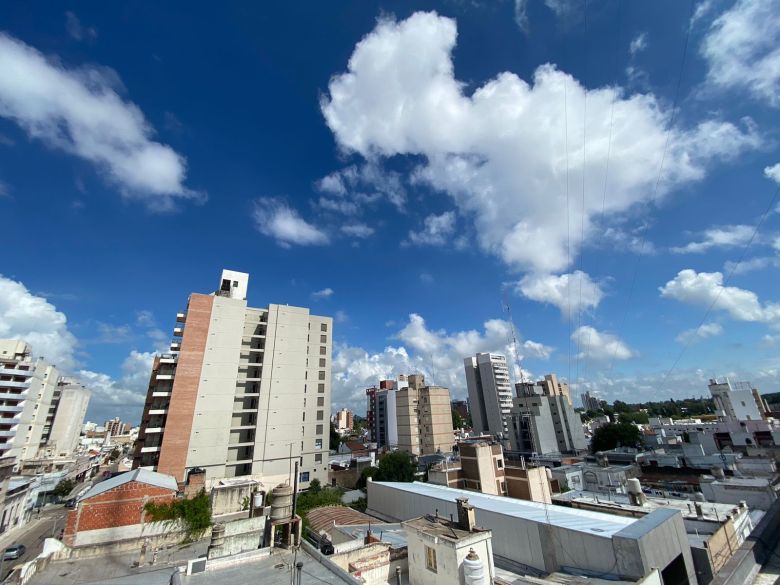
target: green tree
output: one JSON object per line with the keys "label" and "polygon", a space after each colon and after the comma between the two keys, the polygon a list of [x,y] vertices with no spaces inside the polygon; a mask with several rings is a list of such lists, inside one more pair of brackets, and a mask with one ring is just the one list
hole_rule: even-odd
{"label": "green tree", "polygon": [[465,422],[463,418],[457,410],[452,409],[452,424],[454,429],[461,429],[465,427]]}
{"label": "green tree", "polygon": [[330,422],[330,450],[338,450],[341,443],[341,437],[337,431],[333,422]]}
{"label": "green tree", "polygon": [[308,493],[312,494],[316,494],[320,492],[322,488],[321,487],[321,483],[319,479],[315,478],[313,479],[312,479],[309,485],[308,492]]}
{"label": "green tree", "polygon": [[76,487],[76,482],[72,479],[67,479],[67,478],[59,481],[52,493],[59,498],[63,498],[70,494],[72,490]]}
{"label": "green tree", "polygon": [[648,414],[645,412],[639,411],[637,412],[621,412],[618,418],[620,423],[621,422],[643,424],[648,424],[649,420]]}
{"label": "green tree", "polygon": [[407,482],[413,482],[417,468],[410,455],[404,451],[395,451],[385,455],[379,462],[377,471],[373,478],[378,481]]}
{"label": "green tree", "polygon": [[632,424],[623,422],[611,423],[600,427],[594,432],[591,443],[591,452],[595,453],[599,451],[604,451],[612,449],[618,446],[630,447],[634,447],[638,445],[640,441],[640,433],[638,428]]}
{"label": "green tree", "polygon": [[372,478],[375,477],[378,471],[378,467],[366,467],[362,472],[356,483],[356,489],[365,490],[367,484],[368,478]]}
{"label": "green tree", "polygon": [[121,452],[118,448],[114,448],[110,453],[108,457],[109,462],[113,462],[117,460],[121,456]]}

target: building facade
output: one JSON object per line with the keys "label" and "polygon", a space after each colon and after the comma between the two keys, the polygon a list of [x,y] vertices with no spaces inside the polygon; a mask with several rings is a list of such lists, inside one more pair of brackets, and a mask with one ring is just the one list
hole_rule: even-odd
{"label": "building facade", "polygon": [[59,384],[60,395],[56,413],[47,445],[47,451],[51,450],[53,456],[67,456],[73,454],[78,448],[81,430],[91,396],[91,392],[81,384],[69,379],[62,379]]}
{"label": "building facade", "polygon": [[36,458],[40,449],[46,444],[51,430],[59,397],[58,384],[60,377],[57,368],[41,358],[33,359],[31,346],[23,341],[13,340],[0,340],[0,457],[12,457],[19,461]]}
{"label": "building facade", "polygon": [[506,358],[501,354],[479,353],[475,356],[464,359],[464,364],[468,390],[469,404],[473,428],[476,432],[502,438],[507,438],[509,431],[509,417],[512,404],[512,394]]}
{"label": "building facade", "polygon": [[398,448],[414,455],[429,455],[451,452],[454,442],[450,394],[447,388],[425,384],[425,377],[421,374],[413,374],[405,377],[407,385],[396,392],[396,408],[398,435]]}
{"label": "building facade", "polygon": [[334,414],[334,426],[337,432],[344,434],[351,432],[353,428],[353,414],[350,410],[343,408]]}
{"label": "building facade", "polygon": [[122,421],[118,416],[113,419],[107,420],[104,425],[104,431],[112,436],[124,435],[130,433],[131,425]]}
{"label": "building facade", "polygon": [[247,307],[248,274],[224,270],[218,290],[212,294],[191,293],[186,312],[178,314],[172,351],[155,358],[133,465],[171,475],[178,481],[186,480],[190,469],[204,469],[208,480],[249,475],[271,485],[289,480],[296,459],[300,465],[299,484],[303,490],[315,478],[327,483],[331,383],[332,318],[311,315],[306,308],[272,304],[264,308]]}
{"label": "building facade", "polygon": [[768,410],[757,389],[752,388],[750,382],[739,382],[733,383],[726,377],[722,382],[711,378],[708,387],[715,403],[718,415],[728,420],[742,421],[749,420],[760,420],[766,417]]}
{"label": "building facade", "polygon": [[582,406],[585,410],[590,411],[597,411],[601,409],[601,405],[599,399],[593,396],[591,396],[589,391],[587,391],[580,395]]}
{"label": "building facade", "polygon": [[517,383],[517,396],[514,400],[511,412],[511,421],[512,429],[510,440],[513,450],[539,454],[560,453],[575,454],[587,450],[587,443],[579,414],[573,408],[568,391],[568,385],[558,383],[554,375],[547,375],[545,379],[535,383]]}

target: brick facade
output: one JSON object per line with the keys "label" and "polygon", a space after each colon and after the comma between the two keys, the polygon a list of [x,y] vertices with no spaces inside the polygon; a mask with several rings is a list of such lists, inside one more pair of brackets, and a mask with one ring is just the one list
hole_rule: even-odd
{"label": "brick facade", "polygon": [[143,510],[145,504],[150,501],[161,503],[173,500],[177,491],[150,485],[142,482],[131,481],[100,494],[81,501],[76,509],[69,512],[64,531],[63,542],[69,546],[73,546],[77,532],[79,532],[139,524],[150,520]]}

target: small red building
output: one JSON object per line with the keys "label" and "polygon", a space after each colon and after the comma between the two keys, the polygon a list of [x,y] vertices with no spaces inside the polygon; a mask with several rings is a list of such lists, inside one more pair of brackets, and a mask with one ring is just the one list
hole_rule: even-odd
{"label": "small red building", "polygon": [[159,524],[150,526],[148,516],[144,511],[144,507],[147,502],[161,503],[171,501],[176,497],[178,486],[176,480],[171,476],[139,468],[116,476],[95,485],[79,499],[76,508],[69,513],[63,535],[63,542],[69,546],[83,546],[152,536],[162,528]]}

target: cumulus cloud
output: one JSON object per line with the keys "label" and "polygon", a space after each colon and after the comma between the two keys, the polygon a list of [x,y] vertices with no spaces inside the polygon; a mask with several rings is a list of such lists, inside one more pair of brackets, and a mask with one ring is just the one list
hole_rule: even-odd
{"label": "cumulus cloud", "polygon": [[776,325],[780,323],[780,303],[761,303],[758,297],[754,292],[736,287],[724,286],[722,273],[718,272],[710,273],[703,272],[699,273],[692,269],[684,269],[679,272],[676,277],[659,289],[662,297],[674,299],[689,304],[723,311],[729,314],[734,320],[752,322],[762,322]]}
{"label": "cumulus cloud", "polygon": [[637,355],[625,343],[616,336],[612,334],[599,331],[590,326],[581,326],[573,332],[571,338],[577,345],[580,352],[576,355],[577,359],[588,359],[597,361],[626,360]]}
{"label": "cumulus cloud", "polygon": [[445,244],[454,231],[456,218],[455,213],[450,210],[439,215],[433,214],[427,216],[424,220],[424,224],[422,230],[414,231],[410,231],[408,235],[408,239],[412,244],[421,245],[430,245],[441,246]]}
{"label": "cumulus cloud", "polygon": [[780,184],[780,163],[774,164],[776,165],[765,167],[764,172],[765,176],[770,179],[779,184]]}
{"label": "cumulus cloud", "polygon": [[738,262],[728,261],[724,264],[724,273],[729,274],[740,275],[770,267],[780,267],[780,257],[760,256]]}
{"label": "cumulus cloud", "polygon": [[333,289],[328,287],[314,292],[310,295],[317,300],[326,299],[332,297],[334,293]]}
{"label": "cumulus cloud", "polygon": [[341,231],[345,234],[352,237],[364,239],[373,235],[375,231],[374,228],[362,223],[356,223],[354,224],[349,224],[341,226]]}
{"label": "cumulus cloud", "polygon": [[253,217],[257,229],[263,234],[276,240],[277,244],[286,248],[292,245],[323,245],[329,243],[329,239],[326,233],[303,219],[296,210],[292,209],[287,203],[278,198],[265,197],[254,200]]}
{"label": "cumulus cloud", "polygon": [[[457,35],[455,21],[435,14],[418,12],[400,23],[386,18],[358,43],[350,59],[347,72],[333,76],[320,108],[341,149],[374,161],[397,155],[409,155],[420,161],[411,179],[451,195],[463,216],[473,218],[477,240],[483,250],[496,254],[512,267],[540,272],[565,271],[582,245],[593,233],[593,221],[602,211],[602,197],[586,197],[584,209],[580,203],[569,205],[569,225],[584,226],[582,238],[579,229],[569,230],[560,210],[566,210],[566,179],[568,166],[569,185],[581,185],[583,169],[583,133],[570,131],[567,160],[564,98],[570,124],[581,124],[587,95],[587,155],[585,159],[586,193],[602,192],[609,150],[609,186],[604,211],[613,216],[653,197],[664,145],[670,140],[659,189],[661,195],[684,183],[702,179],[713,160],[730,159],[763,143],[752,123],[746,121],[742,128],[727,122],[708,120],[693,128],[670,127],[672,112],[651,94],[626,95],[618,86],[586,90],[576,79],[548,64],[537,68],[531,83],[505,71],[466,95],[466,84],[456,79],[452,57]],[[614,113],[610,148],[610,112]]]}
{"label": "cumulus cloud", "polygon": [[629,47],[629,51],[632,56],[646,49],[647,47],[647,35],[644,31],[632,39]]}
{"label": "cumulus cloud", "polygon": [[713,248],[725,248],[743,246],[747,244],[751,239],[755,230],[754,226],[744,225],[731,225],[711,228],[704,231],[702,240],[688,243],[684,246],[670,248],[675,253],[699,253],[704,252]]}
{"label": "cumulus cloud", "polygon": [[361,165],[350,165],[338,171],[333,172],[316,182],[315,187],[325,195],[320,197],[317,204],[323,209],[348,215],[355,214],[361,211],[363,207],[381,200],[386,200],[399,210],[403,212],[407,198],[406,190],[399,173],[386,170],[371,162],[367,162]]}
{"label": "cumulus cloud", "polygon": [[514,0],[514,20],[516,24],[522,31],[527,33],[529,30],[529,23],[527,11],[528,0]]}
{"label": "cumulus cloud", "polygon": [[712,87],[725,89],[738,88],[744,89],[755,98],[775,106],[780,106],[780,17],[775,0],[740,0],[713,21],[701,45],[701,53],[708,65],[707,81]]}
{"label": "cumulus cloud", "polygon": [[700,340],[720,335],[723,333],[723,329],[721,325],[717,323],[705,323],[699,327],[686,330],[679,334],[676,338],[677,343],[688,344]]}
{"label": "cumulus cloud", "polygon": [[79,41],[87,39],[88,40],[94,40],[97,36],[97,30],[93,27],[87,27],[83,26],[80,20],[73,12],[68,11],[65,13],[66,17],[66,28],[69,35],[75,40]]}
{"label": "cumulus cloud", "polygon": [[68,369],[75,365],[76,338],[68,329],[66,316],[44,298],[33,294],[21,283],[0,275],[0,338],[22,340],[30,344],[35,355],[41,357],[63,369]]}
{"label": "cumulus cloud", "polygon": [[139,108],[119,95],[117,88],[121,83],[114,72],[96,67],[68,69],[55,59],[48,59],[32,47],[6,34],[0,34],[0,116],[13,120],[34,139],[40,140],[49,147],[62,150],[92,163],[113,183],[117,185],[125,197],[141,201],[153,210],[163,211],[173,209],[177,200],[203,200],[204,196],[185,187],[186,160],[171,148],[152,139],[154,132]]}
{"label": "cumulus cloud", "polygon": [[[333,370],[333,402],[335,407],[348,406],[360,410],[365,405],[365,389],[378,383],[379,379],[392,378],[398,375],[419,372],[424,374],[427,380],[449,388],[453,398],[466,396],[466,391],[463,359],[479,352],[496,352],[505,354],[511,363],[511,332],[507,322],[496,319],[485,321],[482,331],[470,330],[451,332],[429,329],[423,317],[417,314],[411,314],[408,321],[394,337],[403,345],[385,347],[381,352],[369,352],[362,348],[338,343],[334,347]],[[542,343],[530,340],[520,341],[517,350],[519,358],[548,359],[554,349]],[[531,377],[530,373],[523,369],[525,377]],[[516,364],[515,373],[519,375],[519,368]]]}
{"label": "cumulus cloud", "polygon": [[581,271],[576,271],[572,273],[559,275],[545,274],[529,274],[523,277],[517,284],[516,290],[525,297],[538,302],[551,304],[559,309],[563,317],[567,319],[585,310],[596,308],[602,299],[604,294],[599,284],[591,279],[589,275]]}

